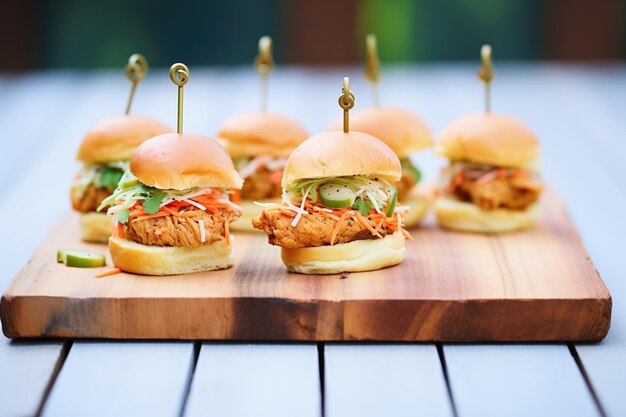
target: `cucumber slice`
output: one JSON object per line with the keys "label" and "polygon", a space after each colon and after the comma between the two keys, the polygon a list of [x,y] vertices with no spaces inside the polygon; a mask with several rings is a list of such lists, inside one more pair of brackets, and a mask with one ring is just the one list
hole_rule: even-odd
{"label": "cucumber slice", "polygon": [[386,215],[388,216],[386,217],[392,217],[393,213],[394,213],[397,202],[397,188],[393,185],[388,191],[387,193],[389,198],[389,201]]}
{"label": "cucumber slice", "polygon": [[74,267],[88,268],[106,266],[106,259],[104,255],[87,251],[70,249],[66,249],[57,251],[57,262],[66,264],[67,266]]}
{"label": "cucumber slice", "polygon": [[409,158],[401,160],[401,163],[402,169],[408,171],[411,175],[416,183],[420,182],[421,177],[421,173],[419,169],[413,165],[413,164]]}
{"label": "cucumber slice", "polygon": [[122,189],[130,188],[138,184],[138,180],[130,171],[126,171],[120,180],[118,184],[118,187]]}
{"label": "cucumber slice", "polygon": [[319,193],[322,204],[331,208],[344,208],[349,207],[355,202],[355,193],[346,185],[329,182],[320,186]]}

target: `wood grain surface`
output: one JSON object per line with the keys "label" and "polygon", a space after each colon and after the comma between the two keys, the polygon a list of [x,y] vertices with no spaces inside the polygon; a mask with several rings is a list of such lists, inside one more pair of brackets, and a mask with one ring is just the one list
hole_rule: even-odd
{"label": "wood grain surface", "polygon": [[589,260],[557,197],[549,192],[543,202],[541,224],[532,231],[502,236],[483,236],[442,231],[429,222],[422,228],[413,232],[415,240],[407,243],[407,259],[399,266],[373,272],[326,276],[287,274],[280,260],[278,248],[267,245],[263,235],[238,234],[235,245],[237,265],[229,270],[173,277],[150,277],[123,273],[104,279],[92,278],[98,270],[73,269],[56,263],[55,254],[57,248],[76,247],[104,251],[105,246],[79,244],[76,215],[70,214],[61,220],[4,294],[0,307],[5,335],[9,337],[49,337],[145,339],[290,340],[489,341],[518,341],[601,340],[608,331],[611,308],[610,295]]}

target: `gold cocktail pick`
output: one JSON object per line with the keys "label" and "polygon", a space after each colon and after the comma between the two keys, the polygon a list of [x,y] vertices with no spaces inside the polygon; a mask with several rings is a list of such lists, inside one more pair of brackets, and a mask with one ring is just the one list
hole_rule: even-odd
{"label": "gold cocktail pick", "polygon": [[377,48],[377,37],[373,34],[368,34],[366,38],[366,62],[365,75],[372,88],[372,94],[374,106],[379,106],[379,93],[378,84],[381,72]]}
{"label": "gold cocktail pick", "polygon": [[268,101],[268,82],[269,74],[273,71],[275,64],[272,54],[272,39],[268,36],[264,36],[259,39],[258,47],[259,52],[254,62],[255,71],[260,75],[261,81],[261,88],[260,107],[263,112],[267,111]]}
{"label": "gold cocktail pick", "polygon": [[125,69],[125,75],[132,84],[130,93],[125,112],[127,114],[129,114],[132,104],[136,88],[138,84],[148,71],[148,64],[146,59],[142,54],[135,53],[129,57],[128,63]]}
{"label": "gold cocktail pick", "polygon": [[478,71],[478,75],[479,79],[485,83],[485,110],[488,114],[491,110],[490,84],[494,77],[495,73],[492,63],[492,49],[490,45],[485,44],[481,48],[481,58],[482,64]]}
{"label": "gold cocktail pick", "polygon": [[350,91],[349,86],[349,77],[345,76],[343,82],[342,95],[340,96],[338,101],[339,105],[343,110],[343,130],[345,133],[349,132],[349,110],[353,108],[355,103],[355,99],[354,94]]}
{"label": "gold cocktail pick", "polygon": [[171,80],[174,84],[178,86],[178,106],[177,129],[177,133],[181,134],[183,130],[183,89],[184,85],[188,82],[189,78],[189,71],[186,65],[180,63],[176,63],[171,66],[169,71],[169,75]]}

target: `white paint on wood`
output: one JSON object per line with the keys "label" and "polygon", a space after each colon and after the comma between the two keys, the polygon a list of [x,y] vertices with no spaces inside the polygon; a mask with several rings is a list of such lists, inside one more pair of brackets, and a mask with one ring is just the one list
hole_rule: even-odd
{"label": "white paint on wood", "polygon": [[11,341],[0,334],[0,416],[7,417],[29,416],[35,415],[61,352],[64,343],[60,341]]}
{"label": "white paint on wood", "polygon": [[173,342],[162,343],[140,342],[119,343],[103,342],[75,342],[45,405],[43,415],[47,417],[79,417],[170,416],[178,416],[184,396],[185,388],[193,358],[193,344]]}
{"label": "white paint on wood", "polygon": [[469,417],[532,416],[537,417],[570,416],[595,416],[599,414],[591,395],[579,371],[566,346],[562,345],[502,345],[498,346],[480,345],[446,345],[444,351],[452,392],[459,415]]}
{"label": "white paint on wood", "polygon": [[321,397],[318,367],[317,346],[313,344],[269,345],[245,345],[204,343],[202,347],[193,380],[186,412],[186,417],[205,416],[235,416],[308,417],[319,416],[321,412]]}
{"label": "white paint on wood", "polygon": [[337,345],[331,344],[325,346],[325,405],[327,417],[356,416],[393,416],[397,417],[421,415],[426,416],[451,416],[452,412],[443,372],[435,345]]}

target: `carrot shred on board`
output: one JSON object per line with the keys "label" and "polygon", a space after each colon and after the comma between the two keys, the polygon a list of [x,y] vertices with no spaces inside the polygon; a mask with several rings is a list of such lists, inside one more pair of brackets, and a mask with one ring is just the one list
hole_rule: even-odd
{"label": "carrot shred on board", "polygon": [[122,272],[121,268],[115,268],[110,270],[102,272],[98,274],[94,275],[94,278],[101,278],[117,274]]}

